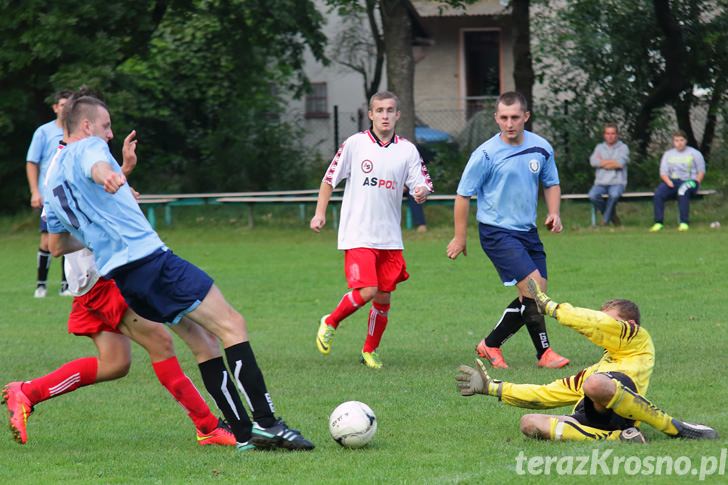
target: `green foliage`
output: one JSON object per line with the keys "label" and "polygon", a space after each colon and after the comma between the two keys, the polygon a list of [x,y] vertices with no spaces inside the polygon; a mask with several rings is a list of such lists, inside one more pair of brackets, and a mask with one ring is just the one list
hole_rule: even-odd
{"label": "green foliage", "polygon": [[[316,236],[302,222],[298,229],[271,229],[192,225],[161,233],[175,252],[208,270],[231,304],[245,313],[253,346],[278,413],[318,445],[312,453],[256,452],[238,455],[234,450],[197,446],[189,419],[160,386],[143,351],[134,344],[131,374],[120,380],[87,387],[36,406],[28,422],[30,440],[24,447],[14,443],[4,422],[0,434],[4,483],[462,483],[537,483],[584,484],[584,476],[559,476],[552,466],[550,476],[517,475],[516,456],[576,457],[611,451],[613,457],[689,457],[696,466],[702,457],[719,456],[727,441],[700,442],[670,439],[644,424],[648,446],[613,443],[555,443],[525,439],[519,431],[519,418],[528,412],[483,396],[464,398],[457,393],[454,376],[459,363],[473,364],[475,344],[491,329],[515,291],[504,287],[479,247],[476,229],[471,219],[468,257],[452,262],[443,255],[452,227],[404,235],[410,279],[394,292],[389,323],[380,352],[386,368],[374,373],[358,363],[357,355],[366,334],[366,308],[354,314],[339,327],[331,356],[321,357],[313,341],[320,316],[332,309],[346,289],[335,231],[327,229]],[[593,309],[609,298],[630,298],[640,305],[643,323],[654,339],[657,359],[647,398],[676,417],[715,426],[723,435],[728,427],[728,388],[721,384],[721,370],[728,366],[725,302],[714,289],[723,287],[728,268],[728,233],[697,228],[686,234],[672,230],[655,236],[643,228],[617,231],[568,231],[561,235],[542,234],[549,258],[549,296]],[[65,324],[71,301],[55,296],[59,264],[52,262],[49,298],[33,300],[36,232],[28,231],[1,236],[0,293],[4,311],[0,314],[0,383],[39,376],[73,359],[96,353],[91,340],[67,335]],[[536,369],[532,343],[524,327],[503,346],[510,369],[492,371],[493,377],[514,382],[545,383],[575,373],[602,357],[599,349],[583,337],[549,319],[548,328],[554,349],[572,359],[572,365],[562,370]],[[353,398],[371,405],[379,420],[379,431],[370,447],[360,450],[343,450],[328,436],[327,417],[337,404]],[[179,339],[174,343],[183,368],[204,394],[194,357]],[[622,469],[607,476],[598,465],[590,483],[627,483],[636,480]],[[686,477],[664,476],[644,477],[648,483],[674,483]],[[565,407],[545,412],[555,414],[571,412]],[[713,483],[723,483],[726,477],[713,475]]]}
{"label": "green foliage", "polygon": [[[672,110],[659,110],[653,115],[650,127],[644,132],[634,133],[639,113],[655,87],[665,75],[665,33],[658,27],[653,3],[636,0],[580,0],[566,3],[544,15],[535,15],[533,32],[538,32],[538,42],[534,44],[536,70],[541,82],[547,82],[549,89],[537,112],[538,121],[547,125],[546,131],[554,143],[562,170],[570,175],[565,181],[567,191],[585,191],[593,180],[593,171],[587,162],[588,156],[596,143],[600,141],[603,122],[614,121],[620,125],[622,137],[631,147],[635,156],[641,143],[656,140],[648,149],[647,158],[633,157],[630,164],[630,188],[651,188],[656,180],[655,161],[667,147],[659,143],[676,127]],[[705,102],[716,92],[720,101],[725,89],[720,83],[728,71],[727,10],[724,5],[715,5],[711,2],[670,1],[671,10],[681,26],[689,58],[685,60],[689,92],[682,94],[695,106]],[[701,131],[706,118],[698,116],[694,121],[696,131]],[[693,91],[705,93],[701,99],[692,98]],[[679,99],[671,99],[672,104],[678,103]]]}
{"label": "green foliage", "polygon": [[80,4],[63,0],[55,3],[23,2],[22,8],[8,1],[0,22],[4,48],[0,53],[0,79],[4,88],[0,97],[0,170],[4,185],[13,188],[2,194],[2,208],[11,210],[25,203],[24,158],[33,129],[50,118],[45,99],[55,88],[76,87],[84,83],[102,94],[111,108],[117,151],[124,136],[133,128],[139,133],[140,166],[134,176],[136,187],[145,191],[270,189],[295,185],[296,175],[310,163],[306,155],[299,154],[295,127],[287,124],[281,118],[284,106],[280,93],[301,94],[306,84],[302,73],[303,53],[308,47],[316,58],[322,59],[325,38],[319,30],[323,19],[311,1],[267,0],[170,1],[113,3],[95,2]]}

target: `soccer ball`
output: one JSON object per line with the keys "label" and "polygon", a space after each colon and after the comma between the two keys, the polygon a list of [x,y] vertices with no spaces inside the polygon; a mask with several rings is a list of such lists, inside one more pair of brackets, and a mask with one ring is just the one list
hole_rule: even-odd
{"label": "soccer ball", "polygon": [[329,421],[329,429],[332,437],[341,446],[349,448],[360,448],[368,444],[373,438],[377,430],[377,422],[376,417],[370,407],[363,403],[358,401],[348,401],[337,406],[330,416]]}

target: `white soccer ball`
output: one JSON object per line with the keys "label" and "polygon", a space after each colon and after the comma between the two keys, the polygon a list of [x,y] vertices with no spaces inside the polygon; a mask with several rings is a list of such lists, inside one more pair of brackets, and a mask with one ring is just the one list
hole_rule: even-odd
{"label": "white soccer ball", "polygon": [[339,445],[349,448],[360,448],[368,444],[373,438],[377,430],[377,419],[370,407],[363,403],[358,401],[348,401],[337,406],[330,416],[329,421],[329,429],[332,437]]}

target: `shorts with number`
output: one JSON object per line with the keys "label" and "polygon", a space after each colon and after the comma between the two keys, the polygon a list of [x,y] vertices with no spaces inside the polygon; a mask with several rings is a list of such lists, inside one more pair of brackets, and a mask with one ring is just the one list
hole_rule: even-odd
{"label": "shorts with number", "polygon": [[123,317],[129,307],[113,280],[100,278],[90,291],[80,296],[74,297],[68,321],[68,332],[77,335],[92,335],[103,331],[117,333],[122,333],[117,329]]}
{"label": "shorts with number", "polygon": [[[635,421],[623,417],[608,409],[604,412],[599,412],[595,409],[593,401],[589,398],[585,396],[576,406],[571,417],[583,425],[592,427],[608,431],[621,430],[629,428],[634,426]],[[605,372],[600,373],[623,384],[627,388],[637,393],[636,386],[629,376],[620,372]]]}
{"label": "shorts with number", "polygon": [[157,322],[176,324],[187,314],[195,310],[208,294],[214,281],[203,271],[185,260],[174,255],[172,251],[161,248],[148,256],[115,269],[110,274],[116,283],[129,306],[142,317]]}
{"label": "shorts with number", "polygon": [[497,270],[504,285],[511,286],[524,279],[535,270],[538,270],[543,278],[547,279],[546,254],[536,228],[529,231],[516,231],[479,223],[479,230],[481,246]]}
{"label": "shorts with number", "polygon": [[408,280],[409,276],[406,270],[406,265],[401,250],[387,250],[366,248],[345,249],[345,271],[348,287],[354,289],[369,287],[377,287],[379,291],[390,292],[395,290],[398,283]]}

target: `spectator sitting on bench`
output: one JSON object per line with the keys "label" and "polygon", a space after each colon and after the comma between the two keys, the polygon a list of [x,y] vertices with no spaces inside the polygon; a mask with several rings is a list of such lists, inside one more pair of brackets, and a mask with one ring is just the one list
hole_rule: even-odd
{"label": "spectator sitting on bench", "polygon": [[672,141],[674,147],[663,154],[660,165],[660,177],[662,181],[655,191],[653,200],[654,204],[654,225],[650,228],[650,232],[660,232],[664,227],[664,205],[666,200],[677,198],[679,210],[679,224],[678,231],[683,232],[689,230],[689,207],[690,199],[698,190],[705,174],[705,160],[699,151],[687,145],[687,136],[682,130],[674,131]]}
{"label": "spectator sitting on bench", "polygon": [[[602,213],[603,217],[599,225],[606,225],[611,222],[615,225],[620,225],[620,220],[616,213],[616,206],[618,201],[625,189],[627,182],[627,165],[629,158],[629,147],[619,139],[618,126],[614,123],[605,123],[603,135],[604,141],[596,146],[590,158],[590,165],[596,168],[595,182],[589,193],[589,198],[595,209]],[[609,195],[607,200],[602,199],[604,194]]]}

